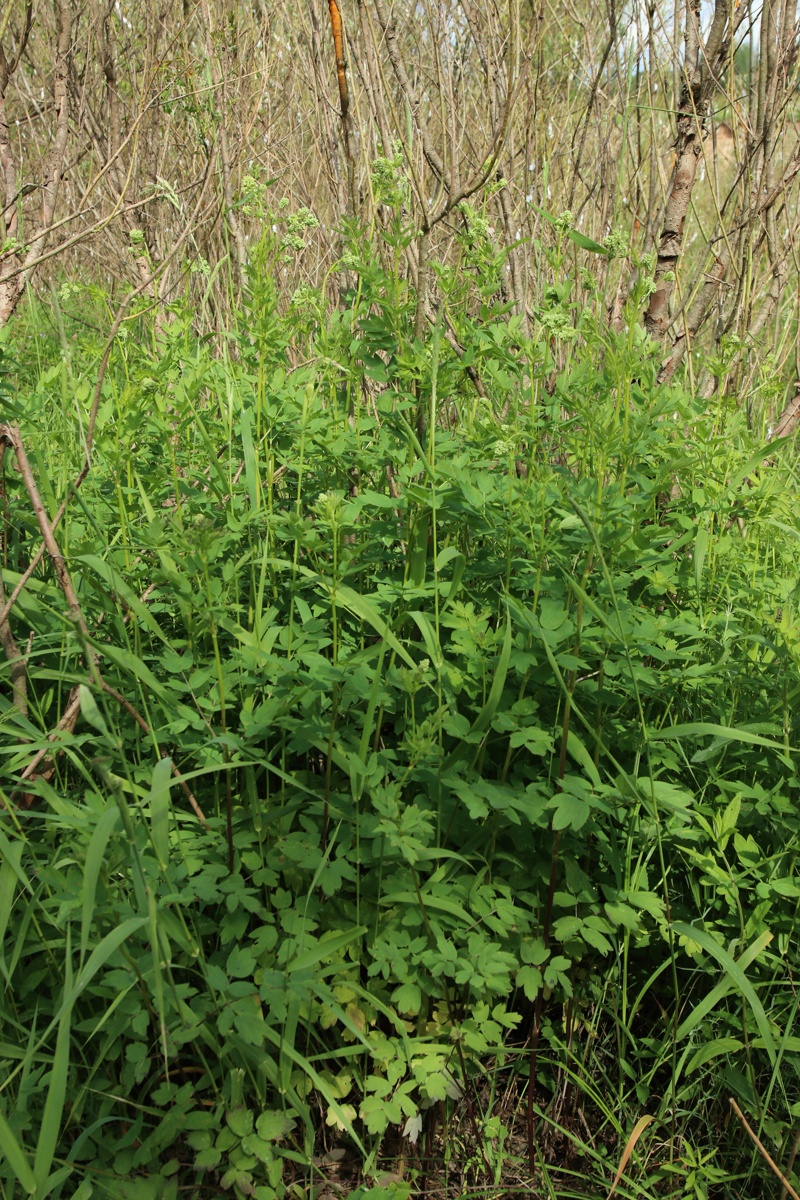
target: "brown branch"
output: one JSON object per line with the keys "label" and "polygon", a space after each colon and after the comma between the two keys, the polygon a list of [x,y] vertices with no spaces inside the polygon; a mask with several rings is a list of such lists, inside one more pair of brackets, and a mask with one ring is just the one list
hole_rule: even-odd
{"label": "brown branch", "polygon": [[[27,674],[25,657],[20,653],[7,618],[0,626],[0,644],[10,668],[10,675],[13,705],[21,717],[26,717],[28,712],[27,697]],[[0,576],[0,605],[5,605],[5,592],[1,573]]]}
{"label": "brown branch", "polygon": [[508,185],[502,174],[498,170],[497,175],[498,183],[502,184],[498,196],[506,243],[511,283],[512,311],[515,315],[524,314],[523,291],[520,281],[516,251],[514,247],[515,241]]}
{"label": "brown branch", "polygon": [[245,275],[247,260],[247,253],[243,230],[234,203],[231,162],[226,119],[227,109],[226,82],[220,72],[218,61],[214,46],[214,32],[208,0],[202,0],[201,6],[206,33],[206,48],[211,70],[212,80],[219,97],[218,130],[218,150],[220,163],[225,214],[225,218],[233,238],[239,284],[242,289],[245,284]]}
{"label": "brown branch", "polygon": [[[123,207],[116,207],[113,211],[69,238],[44,252],[30,264],[9,268],[4,278],[11,279],[23,273],[30,274],[34,268],[76,246],[87,241],[94,234],[100,232],[113,222],[117,216],[124,218],[128,214],[164,198],[168,193],[154,192],[153,194],[137,201],[132,201]],[[69,224],[89,214],[95,206],[93,205],[62,218],[52,225],[50,232]],[[179,193],[197,186],[198,179],[184,188],[175,190]],[[144,260],[150,272],[153,265],[145,256]],[[158,278],[161,272],[158,266],[153,274]],[[153,283],[149,273],[146,278],[147,285]],[[145,289],[137,288],[134,294],[139,295]],[[24,188],[19,195],[25,194]]]}
{"label": "brown branch", "polygon": [[12,61],[8,68],[9,75],[13,75],[17,69],[27,46],[32,27],[33,5],[33,0],[27,0],[26,11],[23,31],[16,52]]}
{"label": "brown branch", "polygon": [[[21,476],[27,492],[43,538],[44,545],[52,563],[57,579],[67,601],[71,617],[85,644],[89,642],[89,635],[75,590],[63,556],[56,541],[53,529],[42,502],[19,429],[16,424],[7,424],[0,427],[0,444],[5,443],[13,449]],[[94,657],[89,653],[88,661],[91,671],[95,667]]]}
{"label": "brown branch", "polygon": [[[41,225],[23,254],[14,249],[7,255],[0,268],[0,326],[6,324],[21,299],[27,279],[47,240],[53,220],[65,160],[70,115],[68,80],[71,54],[72,12],[70,0],[57,0],[58,29],[53,79],[53,101],[56,114],[56,128],[51,149],[45,160],[44,177],[40,185],[42,193]],[[18,226],[18,210],[15,198],[17,191],[17,172],[11,148],[5,111],[5,91],[12,72],[11,68],[19,64],[19,54],[9,67],[4,57],[0,63],[0,165],[3,170],[6,198],[6,210],[11,210],[11,217],[6,223],[5,236],[15,238]]]}
{"label": "brown branch", "polygon": [[358,207],[355,183],[355,164],[353,152],[350,122],[350,106],[347,81],[346,62],[344,54],[343,27],[340,7],[337,0],[329,0],[329,10],[336,63],[337,79],[340,102],[340,114],[348,174],[348,190],[352,217],[357,214]]}
{"label": "brown branch", "polygon": [[427,129],[426,122],[420,119],[420,102],[411,85],[402,55],[398,47],[396,34],[393,21],[389,15],[383,0],[374,0],[374,7],[380,24],[389,58],[402,94],[408,102],[419,131],[424,155],[434,173],[449,193],[451,189],[449,177],[443,160],[434,146]]}
{"label": "brown branch", "polygon": [[800,391],[792,399],[781,414],[773,429],[770,441],[790,435],[800,423]]}
{"label": "brown branch", "polygon": [[683,82],[681,88],[676,121],[675,160],[658,247],[655,274],[655,289],[650,298],[644,319],[647,332],[657,339],[664,338],[671,323],[670,302],[683,241],[684,227],[696,178],[706,132],[705,125],[710,98],[718,84],[719,69],[725,60],[732,32],[728,20],[728,10],[721,0],[717,1],[707,42],[703,45],[700,28],[700,0],[687,0]]}
{"label": "brown branch", "polygon": [[[45,745],[32,758],[19,776],[20,782],[33,782],[41,778],[49,780],[55,768],[55,754]],[[76,686],[71,690],[69,700],[60,720],[48,735],[48,742],[52,743],[63,733],[71,733],[75,726],[80,711],[79,688]],[[19,788],[11,793],[9,800],[12,804],[23,803],[25,807],[29,807],[32,800],[31,794],[23,789]],[[43,771],[36,770],[44,760],[45,765]]]}
{"label": "brown branch", "polygon": [[[609,36],[597,70],[593,77],[582,121],[576,128],[572,136],[571,150],[574,157],[574,164],[567,208],[571,209],[573,205],[576,185],[586,144],[591,114],[597,98],[598,90],[606,65],[617,40],[617,21],[614,0],[611,0],[609,11]],[[575,149],[580,130],[580,137],[576,156]]]}
{"label": "brown branch", "polygon": [[668,381],[674,374],[677,368],[683,360],[693,337],[697,334],[704,322],[718,289],[726,274],[726,261],[722,256],[715,260],[714,268],[705,275],[705,282],[686,316],[684,330],[676,339],[669,356],[663,361],[658,377],[659,384]]}
{"label": "brown branch", "polygon": [[794,1200],[800,1200],[800,1196],[787,1179],[768,1152],[749,1124],[734,1098],[730,1097],[729,1102],[732,1109],[739,1120],[761,1156],[780,1181],[785,1192]]}

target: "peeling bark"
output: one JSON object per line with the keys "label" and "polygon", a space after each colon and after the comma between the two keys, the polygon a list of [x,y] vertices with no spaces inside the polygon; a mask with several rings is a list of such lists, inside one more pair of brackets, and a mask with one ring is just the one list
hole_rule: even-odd
{"label": "peeling bark", "polygon": [[729,53],[731,40],[740,15],[734,16],[722,0],[718,0],[705,44],[701,35],[701,0],[686,0],[683,75],[676,118],[675,161],[667,196],[654,273],[655,289],[650,297],[644,320],[647,331],[657,339],[665,338],[671,323],[670,305],[683,244],[684,228],[706,136],[710,101],[718,84],[721,70]]}

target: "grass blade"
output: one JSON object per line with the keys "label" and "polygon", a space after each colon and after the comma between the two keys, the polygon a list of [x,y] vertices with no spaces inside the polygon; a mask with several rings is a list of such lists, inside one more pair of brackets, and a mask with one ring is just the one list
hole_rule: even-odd
{"label": "grass blade", "polygon": [[392,632],[371,601],[348,586],[339,584],[335,589],[328,589],[331,593],[332,598],[343,607],[347,609],[360,620],[370,625],[401,659],[408,666],[414,668],[416,664],[411,657]]}
{"label": "grass blade", "polygon": [[147,798],[149,802],[151,827],[151,841],[161,869],[165,871],[169,862],[169,810],[172,761],[168,758],[163,758],[155,766],[152,773],[150,791]]}
{"label": "grass blade", "polygon": [[60,1019],[64,1006],[71,1006],[84,991],[99,970],[131,934],[142,928],[147,922],[146,916],[127,919],[105,936],[93,951],[78,977],[70,993],[66,994],[56,1019]]}
{"label": "grass blade", "polygon": [[510,612],[507,618],[506,629],[502,648],[488,698],[486,703],[477,716],[464,742],[451,753],[443,764],[443,770],[449,769],[464,752],[465,748],[469,749],[474,736],[484,733],[488,728],[500,703],[511,659],[512,635]]}
{"label": "grass blade", "polygon": [[613,1196],[621,1179],[631,1155],[642,1133],[656,1119],[651,1115],[644,1115],[638,1120],[625,1145],[615,1177],[608,1195],[608,1200]]}
{"label": "grass blade", "polygon": [[87,566],[115,593],[122,599],[125,605],[139,620],[145,626],[163,642],[168,645],[168,641],[155,617],[113,566],[94,554],[77,555],[75,561]]}
{"label": "grass blade", "polygon": [[[714,939],[708,932],[682,922],[676,922],[673,926],[674,932],[680,937],[684,937],[696,943],[712,957],[716,960],[747,1001],[752,1011],[771,1063],[774,1068],[777,1058],[777,1053],[766,1013],[752,985],[745,975],[740,962],[735,961]],[[761,935],[766,936],[771,940],[771,935]]]}
{"label": "grass blade", "polygon": [[367,930],[367,926],[357,926],[352,929],[336,933],[326,938],[321,939],[317,945],[299,955],[288,963],[286,967],[287,974],[306,970],[317,965],[325,958],[333,955],[360,938]]}
{"label": "grass blade", "polygon": [[33,1171],[23,1150],[1,1112],[0,1114],[0,1150],[7,1161],[22,1189],[30,1195],[36,1190],[36,1181]]}
{"label": "grass blade", "polygon": [[352,1139],[366,1159],[367,1152],[351,1121],[338,1102],[325,1080],[320,1076],[307,1059],[290,1045],[284,1044],[284,1040],[278,1032],[272,1029],[268,1025],[264,1025],[264,1034],[273,1045],[303,1071],[334,1113],[344,1129]]}
{"label": "grass blade", "polygon": [[94,830],[87,850],[82,889],[82,909],[80,955],[81,966],[88,946],[89,933],[94,910],[94,904],[97,884],[106,848],[119,816],[118,808],[114,806],[108,808],[100,817]]}
{"label": "grass blade", "polygon": [[0,856],[2,856],[3,864],[7,864],[11,871],[16,877],[24,889],[33,894],[33,888],[28,878],[20,864],[21,850],[18,854],[16,847],[22,843],[10,843],[0,829]]}
{"label": "grass blade", "polygon": [[[65,1100],[69,1067],[70,1043],[71,1005],[65,1005],[62,1009],[59,1021],[56,1045],[47,1097],[44,1108],[35,1157],[33,1172],[36,1181],[37,1195],[44,1196],[46,1183],[57,1147]],[[68,994],[72,989],[72,974],[71,949],[68,926],[67,933],[64,992]]]}
{"label": "grass blade", "polygon": [[[675,1035],[678,1042],[682,1041],[716,1006],[732,989],[734,985],[732,978],[725,976],[698,1004],[694,1006],[691,1013],[679,1027]],[[736,962],[739,968],[743,972],[767,946],[772,939],[772,934],[764,932],[742,953]]]}
{"label": "grass blade", "polygon": [[692,722],[668,726],[656,731],[648,731],[648,740],[659,741],[706,736],[712,736],[726,741],[739,742],[776,750],[785,755],[787,747],[782,743],[762,737],[742,727],[730,727],[707,722]]}

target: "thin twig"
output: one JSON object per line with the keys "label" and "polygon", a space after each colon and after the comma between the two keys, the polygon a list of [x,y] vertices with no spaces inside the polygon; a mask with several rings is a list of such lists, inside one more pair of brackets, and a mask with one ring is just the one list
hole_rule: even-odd
{"label": "thin twig", "polygon": [[734,1098],[730,1097],[729,1102],[734,1112],[761,1155],[775,1175],[781,1182],[786,1194],[794,1200],[800,1200],[800,1196],[786,1178],[749,1124]]}

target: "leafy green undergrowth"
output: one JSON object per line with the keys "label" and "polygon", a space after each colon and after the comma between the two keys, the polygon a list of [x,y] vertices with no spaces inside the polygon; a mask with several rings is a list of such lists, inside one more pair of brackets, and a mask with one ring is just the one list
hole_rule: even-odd
{"label": "leafy green undergrowth", "polygon": [[[2,690],[0,1173],[5,1195],[142,1197],[316,1195],[337,1184],[342,1195],[405,1197],[419,1189],[566,1196],[608,1193],[631,1131],[646,1113],[617,1194],[648,1197],[768,1194],[772,1177],[728,1107],[732,1095],[778,1162],[787,1165],[799,1110],[800,1035],[795,1031],[797,795],[795,707],[798,687],[796,476],[784,446],[763,449],[725,397],[705,405],[675,387],[656,388],[654,354],[634,336],[610,334],[569,308],[569,288],[547,300],[530,335],[488,296],[473,314],[458,290],[424,343],[412,337],[413,298],[373,263],[349,258],[359,286],[332,312],[305,292],[280,316],[266,272],[259,275],[226,355],[214,354],[178,316],[154,356],[132,334],[116,346],[103,389],[93,467],[57,531],[91,640],[79,634],[51,568],[34,575],[11,614],[16,641],[28,647],[28,714],[13,705],[7,665]],[[99,349],[82,342],[41,370],[19,341],[17,409],[37,482],[51,517],[79,468]],[[38,542],[35,515],[6,452],[4,588],[12,590]],[[58,752],[22,785],[19,775],[54,730]],[[57,732],[75,687],[81,717]]]}

